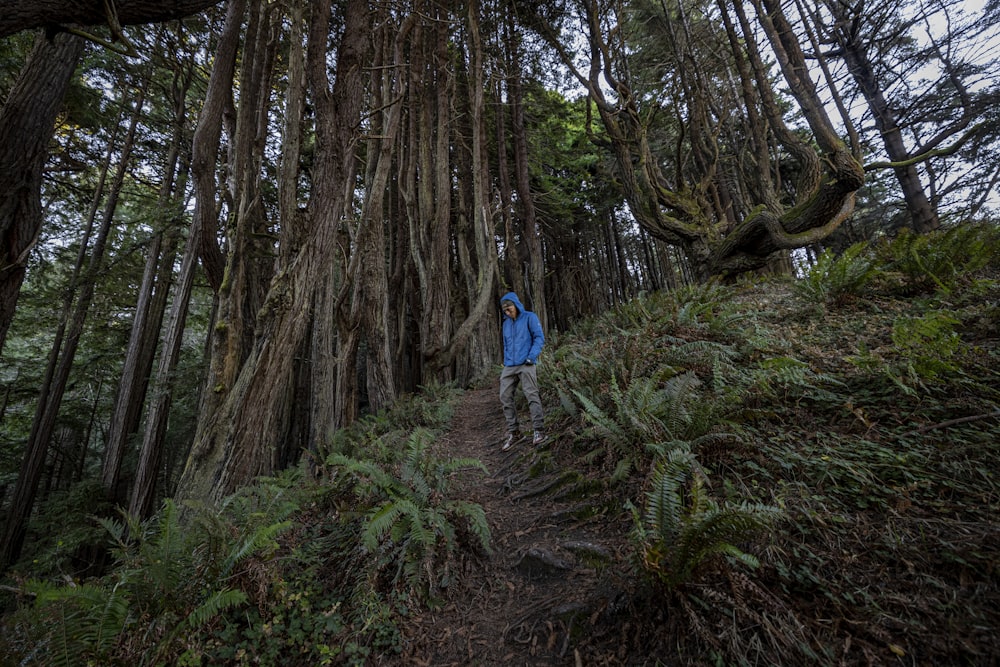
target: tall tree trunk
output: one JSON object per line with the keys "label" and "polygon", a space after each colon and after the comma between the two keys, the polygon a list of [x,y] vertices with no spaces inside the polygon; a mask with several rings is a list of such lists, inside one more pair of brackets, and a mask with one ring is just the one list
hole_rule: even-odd
{"label": "tall tree trunk", "polygon": [[511,102],[512,96],[508,89],[506,104],[503,99],[505,92],[498,81],[493,91],[497,101],[495,114],[496,120],[497,173],[499,204],[499,214],[502,220],[504,241],[503,245],[502,272],[505,282],[505,287],[520,295],[524,303],[530,303],[525,287],[522,255],[526,254],[523,243],[519,243],[519,238],[523,238],[523,225],[515,226],[512,177],[508,162],[508,138],[510,131],[507,126],[507,117],[506,108]]}
{"label": "tall tree trunk", "polygon": [[[167,306],[177,253],[179,215],[158,224],[166,228],[155,230],[147,254],[147,264],[138,298],[109,430],[102,469],[102,485],[109,500],[117,502],[123,498],[117,491],[122,462],[126,451],[128,438],[137,431],[146,397],[163,319]],[[168,212],[178,210],[183,203],[174,200],[175,174],[180,154],[179,145],[183,133],[177,130],[165,164],[166,171],[158,197],[158,209]],[[186,107],[181,103],[175,109],[175,127],[180,128]],[[183,195],[184,183],[182,178],[178,191]],[[184,90],[174,97],[183,101]]]}
{"label": "tall tree trunk", "polygon": [[912,156],[905,142],[895,112],[883,93],[883,86],[878,80],[868,53],[853,27],[860,17],[846,15],[849,11],[838,3],[828,3],[836,18],[834,33],[850,73],[861,92],[870,111],[889,160],[906,164],[894,168],[893,172],[901,188],[913,231],[920,233],[932,231],[941,225],[936,209],[927,196],[916,165],[907,162]]}
{"label": "tall tree trunk", "polygon": [[219,213],[217,199],[216,164],[219,151],[224,111],[231,102],[236,63],[247,0],[231,0],[228,5],[224,28],[218,39],[216,51],[205,97],[199,116],[192,143],[192,173],[195,197],[193,229],[198,230],[200,235],[199,251],[206,277],[213,290],[218,292],[222,286],[225,264],[225,258],[217,240]]}
{"label": "tall tree trunk", "polygon": [[[467,278],[467,295],[468,311],[451,342],[448,353],[456,355],[463,350],[466,358],[465,382],[478,375],[497,362],[498,348],[497,321],[486,315],[498,312],[498,294],[494,293],[498,274],[497,251],[494,238],[489,170],[484,93],[485,55],[479,25],[480,5],[477,0],[467,4],[466,25],[468,44],[468,64],[467,89],[469,128],[469,172],[472,176],[472,188],[461,208],[466,220],[465,232],[471,232],[471,239],[467,236],[459,241],[460,263]],[[470,241],[475,254],[470,257],[467,252],[462,262],[463,246]]]}
{"label": "tall tree trunk", "polygon": [[82,38],[62,33],[51,40],[41,33],[36,39],[34,47],[0,111],[0,243],[0,353],[2,353],[7,332],[13,318],[29,252],[37,240],[42,222],[40,195],[43,170],[48,154],[48,142],[52,135],[55,121],[84,45]]}
{"label": "tall tree trunk", "polygon": [[368,142],[368,174],[365,185],[365,197],[356,241],[359,260],[359,272],[355,275],[351,306],[351,320],[360,323],[366,346],[367,393],[371,410],[375,412],[392,404],[397,397],[392,356],[393,348],[388,328],[388,294],[385,222],[388,183],[401,122],[404,69],[404,44],[418,15],[410,14],[398,28],[394,38],[384,33],[392,24],[388,17],[381,17],[379,36],[380,46],[376,49],[375,68],[382,74],[373,92],[375,109],[379,109],[372,122],[379,130]]}
{"label": "tall tree trunk", "polygon": [[254,344],[219,409],[202,417],[199,432],[178,487],[178,497],[218,500],[260,475],[273,473],[279,442],[286,432],[293,373],[291,359],[308,333],[316,289],[327,284],[327,278],[334,265],[338,230],[352,186],[354,140],[359,129],[363,91],[362,65],[369,33],[367,23],[367,4],[361,0],[350,0],[346,6],[343,37],[339,42],[335,83],[332,91],[328,88],[327,73],[330,8],[328,3],[313,3],[308,42],[308,73],[316,107],[317,139],[313,176],[312,225],[297,255],[287,268],[274,277],[258,318]]}
{"label": "tall tree trunk", "polygon": [[147,339],[153,310],[153,296],[155,281],[161,257],[162,234],[156,231],[153,236],[147,252],[146,264],[136,306],[111,420],[102,469],[102,484],[107,500],[117,501],[119,476],[128,438],[137,426],[145,395],[149,370],[145,363],[145,349],[143,343]]}
{"label": "tall tree trunk", "polygon": [[261,161],[264,144],[262,133],[267,126],[266,117],[274,46],[271,31],[272,11],[276,6],[260,0],[251,0],[241,63],[239,105],[236,111],[236,127],[230,140],[228,160],[232,176],[228,179],[231,209],[226,226],[227,252],[224,276],[218,291],[218,316],[214,331],[210,384],[213,390],[206,395],[201,416],[211,416],[226,399],[226,394],[235,382],[253,348],[257,316],[264,301],[266,288],[274,267],[273,250],[260,197]]}
{"label": "tall tree trunk", "polygon": [[[197,235],[192,233],[187,240],[181,262],[180,278],[175,288],[155,376],[150,378],[156,348],[164,315],[167,309],[174,272],[182,215],[177,215],[167,222],[167,250],[160,259],[153,303],[150,309],[154,316],[146,323],[142,346],[148,359],[141,362],[144,369],[135,380],[143,379],[142,389],[128,391],[140,408],[150,386],[154,389],[149,397],[149,407],[128,507],[131,515],[146,518],[151,510],[171,399],[170,379],[178,358],[197,257]],[[182,207],[188,171],[186,166],[177,173],[182,153],[182,142],[191,140],[185,129],[187,114],[187,97],[192,79],[192,69],[189,61],[185,66],[174,69],[171,91],[174,105],[173,136],[165,163],[166,168],[158,199],[164,211],[179,211]],[[118,456],[116,462],[110,453],[106,453],[104,465],[104,486],[106,493],[115,487],[118,473],[109,469],[116,465],[120,468],[122,457]],[[138,427],[138,415],[135,424],[116,426],[113,418],[105,452],[110,452],[116,428],[129,434]],[[141,308],[137,306],[135,318],[139,321]],[[157,232],[158,240],[165,232]],[[127,376],[123,373],[123,384]]]}
{"label": "tall tree trunk", "polygon": [[541,233],[531,189],[527,135],[525,125],[523,91],[520,72],[521,66],[519,55],[521,46],[519,42],[512,47],[513,72],[509,90],[510,96],[509,102],[512,116],[512,136],[519,209],[524,241],[527,249],[529,274],[528,285],[530,289],[528,295],[533,312],[540,318],[543,329],[547,328],[547,311],[544,284],[544,265]]}
{"label": "tall tree trunk", "polygon": [[157,368],[152,384],[152,391],[129,506],[130,515],[142,518],[148,517],[152,511],[173,394],[173,375],[179,356],[197,264],[198,229],[191,228],[186,244],[178,279],[176,283]]}
{"label": "tall tree trunk", "polygon": [[410,120],[407,137],[403,142],[403,174],[400,179],[400,192],[404,200],[409,232],[409,255],[415,266],[419,297],[414,307],[419,332],[421,376],[425,379],[450,380],[453,376],[452,364],[436,364],[436,358],[448,345],[454,331],[451,280],[452,202],[453,196],[451,150],[454,116],[451,103],[455,87],[453,56],[449,48],[448,22],[445,10],[439,5],[426,2],[421,11],[436,20],[422,21],[414,30],[414,53],[411,59],[409,95]]}

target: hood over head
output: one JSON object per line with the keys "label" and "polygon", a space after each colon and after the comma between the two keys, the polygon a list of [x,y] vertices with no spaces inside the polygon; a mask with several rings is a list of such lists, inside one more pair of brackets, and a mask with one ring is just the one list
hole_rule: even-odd
{"label": "hood over head", "polygon": [[525,309],[515,292],[508,292],[501,297],[501,310],[505,302],[512,302],[517,309],[519,314],[526,311]]}

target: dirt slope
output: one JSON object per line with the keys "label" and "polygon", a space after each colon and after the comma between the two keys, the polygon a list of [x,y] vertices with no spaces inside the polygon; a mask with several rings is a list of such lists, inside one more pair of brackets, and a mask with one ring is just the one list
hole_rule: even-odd
{"label": "dirt slope", "polygon": [[626,598],[623,586],[612,573],[621,571],[623,553],[619,553],[626,529],[620,511],[609,511],[617,501],[587,490],[593,488],[559,465],[559,443],[551,441],[535,449],[527,439],[508,452],[500,452],[503,421],[495,388],[468,391],[457,407],[450,432],[440,442],[438,456],[479,458],[488,468],[489,474],[465,474],[454,482],[455,496],[479,503],[485,510],[492,531],[493,553],[464,563],[443,608],[418,615],[403,631],[406,638],[402,663],[416,665],[601,665],[626,664],[619,651],[614,620]]}

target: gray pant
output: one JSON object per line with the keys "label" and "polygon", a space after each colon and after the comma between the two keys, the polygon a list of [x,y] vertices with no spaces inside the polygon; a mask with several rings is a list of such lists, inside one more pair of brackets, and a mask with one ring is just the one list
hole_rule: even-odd
{"label": "gray pant", "polygon": [[505,366],[500,377],[500,398],[508,432],[513,432],[519,429],[518,415],[515,400],[515,389],[519,382],[527,400],[534,430],[542,430],[544,425],[544,415],[537,382],[536,366],[527,364],[516,366]]}

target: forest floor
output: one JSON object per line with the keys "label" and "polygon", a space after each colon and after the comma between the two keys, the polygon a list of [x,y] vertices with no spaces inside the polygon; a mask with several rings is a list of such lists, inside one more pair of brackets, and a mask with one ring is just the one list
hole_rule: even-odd
{"label": "forest floor", "polygon": [[[439,606],[414,610],[401,624],[402,655],[382,656],[372,664],[445,666],[548,665],[582,667],[741,664],[891,665],[997,667],[1000,663],[1000,601],[998,508],[997,327],[997,279],[943,303],[961,324],[962,353],[940,352],[903,325],[939,321],[934,302],[874,294],[817,316],[774,287],[745,288],[740,303],[753,311],[766,358],[799,360],[813,374],[785,384],[754,389],[738,442],[700,449],[699,457],[723,484],[714,493],[759,499],[782,503],[783,523],[747,545],[762,561],[754,571],[712,563],[674,592],[656,584],[641,565],[630,502],[642,502],[648,491],[647,470],[623,475],[579,412],[571,417],[552,393],[546,397],[548,441],[535,449],[527,438],[508,452],[500,451],[504,422],[495,385],[470,389],[457,398],[448,431],[434,445],[438,459],[478,459],[489,472],[467,470],[454,478],[447,495],[481,505],[491,529],[492,553],[460,552]],[[579,355],[608,365],[607,357],[632,359],[634,378],[647,377],[662,350],[653,345],[657,332],[625,333],[583,337]],[[929,377],[918,393],[899,388],[922,358],[939,358],[951,368],[950,375]],[[881,373],[867,372],[864,359],[877,359]]]}
{"label": "forest floor", "polygon": [[454,496],[476,502],[484,508],[492,534],[492,554],[480,554],[478,561],[465,563],[441,609],[419,613],[405,629],[404,665],[602,665],[623,664],[617,637],[593,632],[599,618],[611,614],[625,597],[624,587],[613,579],[622,559],[629,526],[621,521],[622,512],[610,512],[608,520],[576,517],[593,513],[593,505],[577,500],[572,492],[561,493],[556,489],[566,481],[548,441],[536,449],[531,443],[529,434],[507,453],[500,448],[504,424],[496,388],[468,390],[457,405],[450,430],[440,442],[440,454],[449,458],[474,458],[483,461],[489,473],[465,473],[455,482]]}

